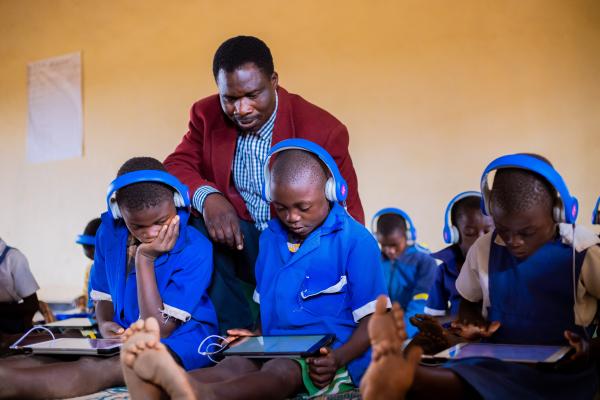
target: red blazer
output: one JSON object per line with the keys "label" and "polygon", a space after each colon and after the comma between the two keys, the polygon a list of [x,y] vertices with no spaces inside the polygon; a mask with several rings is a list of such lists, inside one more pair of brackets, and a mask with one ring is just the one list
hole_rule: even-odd
{"label": "red blazer", "polygon": [[[236,126],[222,111],[218,94],[197,101],[191,108],[190,115],[189,129],[173,153],[165,159],[164,164],[167,170],[176,176],[189,187],[191,197],[200,186],[209,185],[221,191],[235,208],[239,217],[245,220],[252,221],[244,201],[235,187],[232,174],[232,166],[238,133]],[[347,128],[328,112],[308,102],[298,95],[289,93],[280,86],[277,90],[278,96],[278,109],[273,131],[272,145],[289,138],[302,138],[313,141],[327,150],[335,160],[342,175],[348,183],[349,192],[347,200],[348,211],[355,219],[364,224],[364,213],[358,193],[357,178],[348,149],[349,139]]]}

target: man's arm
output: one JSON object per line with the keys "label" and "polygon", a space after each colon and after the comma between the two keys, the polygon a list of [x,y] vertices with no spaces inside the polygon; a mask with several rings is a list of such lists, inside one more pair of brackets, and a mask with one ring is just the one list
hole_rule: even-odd
{"label": "man's arm", "polygon": [[323,147],[334,159],[341,173],[348,185],[348,196],[346,200],[348,211],[352,217],[364,225],[365,217],[358,191],[358,180],[349,151],[349,135],[346,127],[340,123],[337,127],[330,132]]}

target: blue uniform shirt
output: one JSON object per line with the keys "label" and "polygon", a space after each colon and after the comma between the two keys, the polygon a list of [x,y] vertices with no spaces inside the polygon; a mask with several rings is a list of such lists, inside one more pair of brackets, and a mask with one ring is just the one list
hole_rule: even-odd
{"label": "blue uniform shirt", "polygon": [[402,255],[394,261],[384,258],[382,262],[385,282],[391,300],[398,302],[405,311],[405,324],[407,333],[409,337],[413,336],[419,331],[407,320],[412,316],[419,313],[423,313],[427,299],[429,290],[433,282],[436,265],[435,260],[427,253],[415,246],[411,246],[406,248]]}
{"label": "blue uniform shirt", "polygon": [[464,262],[464,257],[458,244],[453,244],[431,255],[436,259],[438,266],[435,273],[434,283],[430,289],[426,307],[425,308],[425,313],[435,316],[441,316],[446,315],[449,310],[449,315],[457,315],[461,297],[456,288],[455,283],[459,273],[459,268]]}
{"label": "blue uniform shirt", "polygon": [[[174,247],[170,252],[162,254],[155,261],[155,272],[158,291],[163,301],[163,313],[180,321],[180,325],[168,337],[160,340],[178,355],[186,369],[194,369],[212,364],[206,357],[198,354],[198,346],[204,338],[217,332],[217,321],[215,312],[206,291],[210,283],[212,271],[212,246],[208,240],[196,230],[187,226],[189,212],[179,210],[180,221],[179,236]],[[126,277],[127,244],[129,233],[122,219],[114,220],[107,212],[101,216],[102,222],[97,234],[94,264],[91,274],[91,297],[95,300],[107,300],[112,302],[115,322],[126,328],[141,317],[138,304],[135,267]]]}
{"label": "blue uniform shirt", "polygon": [[[256,269],[257,286],[254,298],[260,305],[262,331],[264,335],[307,334],[319,334],[334,333],[337,337],[332,347],[337,348],[347,342],[358,325],[360,319],[374,312],[376,297],[386,292],[380,262],[379,249],[372,235],[360,224],[350,217],[340,205],[334,204],[326,220],[306,238],[295,254],[290,251],[287,244],[288,232],[278,219],[272,219],[267,229],[261,234]],[[370,360],[370,350],[347,365],[348,372],[357,386]]]}

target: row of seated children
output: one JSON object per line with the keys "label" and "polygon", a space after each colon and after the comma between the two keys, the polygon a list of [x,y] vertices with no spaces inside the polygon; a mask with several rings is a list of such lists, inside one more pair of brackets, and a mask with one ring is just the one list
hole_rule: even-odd
{"label": "row of seated children", "polygon": [[[260,304],[260,323],[254,332],[229,332],[237,336],[256,334],[290,334],[334,332],[338,338],[332,349],[323,347],[321,356],[300,360],[273,359],[264,363],[231,356],[212,368],[195,369],[211,365],[208,359],[198,353],[197,344],[216,330],[216,319],[206,292],[212,266],[210,242],[185,224],[190,201],[180,183],[164,172],[161,163],[151,159],[132,159],[121,168],[108,197],[109,211],[102,216],[92,277],[92,296],[96,301],[98,323],[104,337],[120,337],[125,340],[120,365],[113,359],[82,359],[48,365],[49,360],[23,359],[17,364],[0,363],[0,377],[11,384],[0,389],[0,397],[42,398],[72,396],[119,384],[125,379],[133,398],[158,398],[166,392],[172,398],[250,398],[255,397],[284,398],[302,391],[313,394],[334,391],[345,385],[358,384],[369,362],[367,325],[374,351],[373,361],[363,384],[365,397],[385,395],[402,396],[414,381],[413,390],[422,389],[460,397],[470,393],[490,394],[477,384],[488,366],[484,361],[469,369],[469,365],[424,372],[415,366],[417,350],[411,350],[406,358],[398,344],[405,334],[402,312],[397,308],[390,314],[384,314],[390,303],[386,295],[379,300],[374,321],[369,322],[375,307],[375,298],[386,291],[376,243],[366,229],[351,219],[337,202],[343,201],[347,188],[332,159],[319,146],[294,139],[293,145],[308,151],[289,150],[285,143],[272,149],[270,155],[278,154],[264,183],[277,215],[261,238],[260,252],[256,267],[257,287],[255,298]],[[510,188],[512,184],[523,193],[494,185],[493,195],[499,194],[492,210],[499,234],[508,244],[508,250],[500,243],[500,250],[511,252],[518,246],[511,230],[528,230],[529,214],[513,210],[515,205],[536,194],[533,208],[546,205],[539,189],[517,181],[508,168],[501,184]],[[545,242],[538,239],[557,227],[537,226],[543,222],[550,225],[542,214],[534,233],[525,232],[536,240],[510,261],[515,267],[528,262],[528,256]],[[464,331],[490,337],[501,325],[487,324],[480,314],[486,311],[485,300],[478,319],[461,318]],[[478,279],[471,276],[480,264],[471,261],[470,252],[459,277],[466,276],[466,288],[477,287]],[[581,273],[593,274],[597,265],[585,256]],[[477,306],[478,296],[457,285],[459,292]],[[582,351],[583,337],[567,334],[570,343]],[[80,374],[59,387],[49,385],[75,373]],[[503,284],[494,294],[507,298]],[[572,327],[562,307],[563,325]],[[32,379],[42,383],[36,387],[26,384]],[[583,296],[595,295],[594,289],[587,289]],[[506,330],[512,331],[516,322],[510,321]],[[337,189],[325,191],[326,184]]]}
{"label": "row of seated children", "polygon": [[434,316],[457,315],[460,296],[455,289],[455,281],[469,249],[476,239],[493,230],[493,222],[491,217],[482,214],[480,206],[482,195],[478,192],[471,191],[458,194],[451,200],[446,209],[443,233],[445,242],[451,245],[433,254],[417,242],[417,230],[410,216],[399,208],[385,208],[376,213],[370,226],[380,244],[382,255],[382,264],[387,290],[391,300],[399,303],[404,311],[405,319],[405,328],[409,338],[414,336],[418,331],[418,327],[409,322],[415,315],[423,313]]}
{"label": "row of seated children", "polygon": [[[591,336],[597,327],[598,301],[600,297],[600,239],[585,228],[574,225],[578,211],[577,200],[571,196],[562,178],[548,160],[536,155],[519,154],[497,158],[484,171],[481,181],[485,212],[494,219],[495,229],[478,239],[472,246],[456,281],[456,289],[462,297],[459,308],[459,319],[453,324],[462,339],[501,343],[555,345],[572,345],[574,352],[551,368],[505,362],[485,357],[451,361],[438,368],[419,365],[420,348],[410,345],[405,353],[402,348],[402,340],[406,335],[402,313],[397,307],[390,313],[385,313],[385,299],[379,299],[377,310],[370,323],[369,330],[373,351],[373,359],[361,384],[364,399],[389,398],[401,399],[408,395],[415,398],[478,398],[494,399],[517,398],[540,399],[593,398],[598,390],[597,362],[600,358],[600,339]],[[491,189],[488,184],[488,174],[496,172]],[[443,340],[451,334],[440,330]]]}

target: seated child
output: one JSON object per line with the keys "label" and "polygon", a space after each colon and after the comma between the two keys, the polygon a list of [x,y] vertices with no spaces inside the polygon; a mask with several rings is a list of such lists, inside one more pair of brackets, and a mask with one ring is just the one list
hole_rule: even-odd
{"label": "seated child", "polygon": [[90,273],[93,263],[95,251],[95,244],[96,234],[101,222],[101,218],[95,218],[88,222],[84,230],[83,234],[77,236],[76,243],[82,245],[84,255],[91,261],[86,268],[84,278],[84,285],[82,295],[77,298],[75,302],[79,309],[83,312],[93,312],[93,302],[89,295],[91,291],[90,277]]}
{"label": "seated child", "polygon": [[489,232],[493,229],[493,221],[491,217],[484,215],[481,211],[481,192],[468,191],[459,194],[452,199],[446,208],[443,233],[444,241],[451,245],[431,255],[438,261],[438,268],[436,269],[434,282],[429,292],[425,313],[434,316],[454,315],[458,315],[458,308],[461,298],[456,289],[455,282],[464,262],[467,252],[476,239]]}
{"label": "seated child", "polygon": [[[157,338],[173,356],[177,363],[188,370],[210,365],[210,359],[197,353],[198,344],[207,336],[217,331],[216,316],[206,292],[212,273],[212,251],[210,242],[194,229],[188,229],[189,203],[187,188],[165,170],[160,161],[147,157],[131,158],[120,168],[117,178],[111,184],[107,198],[109,210],[101,216],[102,222],[97,234],[94,265],[91,275],[91,297],[96,303],[96,315],[100,332],[104,338],[120,338],[126,333],[125,328],[141,318],[153,317],[161,321],[157,328]],[[35,399],[74,397],[125,384],[118,357],[81,357],[73,362],[45,357],[30,356],[0,363],[0,398],[6,397]]]}
{"label": "seated child", "polygon": [[[380,245],[384,277],[390,299],[398,303],[406,312],[405,316],[406,320],[415,315],[423,313],[428,297],[428,293],[433,282],[436,269],[435,260],[416,243],[416,230],[410,217],[402,210],[395,208],[385,208],[376,213],[373,218],[371,226]],[[409,337],[413,337],[419,330],[413,325],[407,322],[406,327]]]}
{"label": "seated child", "polygon": [[31,328],[33,316],[39,308],[38,299],[36,293],[39,287],[29,268],[29,264],[25,256],[18,249],[10,247],[0,238],[0,334],[12,334],[21,333]]}
{"label": "seated child", "polygon": [[[175,364],[162,345],[156,343],[156,320],[150,319],[127,340],[121,356],[129,390],[133,398],[145,398],[164,390],[169,397],[182,399],[205,398],[210,399],[289,398],[300,392],[308,392],[313,395],[334,392],[342,386],[357,385],[370,359],[366,324],[374,309],[377,296],[386,293],[379,262],[377,245],[367,230],[352,218],[338,202],[346,198],[347,188],[333,160],[320,146],[302,139],[290,139],[273,146],[265,165],[265,197],[271,202],[276,216],[261,235],[256,270],[257,285],[255,299],[260,305],[260,326],[255,332],[230,330],[231,335],[245,336],[253,334],[276,335],[293,335],[335,333],[336,339],[332,348],[321,348],[319,356],[298,360],[280,358],[262,361],[239,357],[227,357],[216,366],[187,374]],[[269,173],[269,158],[276,153],[276,157]]]}
{"label": "seated child", "polygon": [[[596,324],[597,305],[600,298],[600,240],[592,233],[574,224],[577,214],[577,200],[571,197],[561,177],[548,162],[538,156],[519,154],[501,157],[487,167],[481,179],[485,210],[494,220],[496,230],[479,238],[471,248],[456,283],[457,289],[464,299],[459,311],[460,323],[456,325],[468,339],[478,337],[497,343],[571,345],[576,351],[551,369],[506,362],[489,358],[474,358],[450,362],[443,368],[430,368],[415,365],[415,358],[403,356],[397,338],[403,331],[403,325],[390,323],[389,319],[399,319],[395,312],[389,315],[378,312],[371,320],[378,325],[369,328],[373,344],[373,361],[362,383],[365,400],[387,396],[403,398],[410,386],[410,395],[416,397],[464,398],[470,395],[500,399],[517,398],[538,399],[593,398],[598,389],[598,378],[594,362],[598,360],[599,338],[589,339]],[[492,189],[488,189],[487,174],[497,170]]]}

